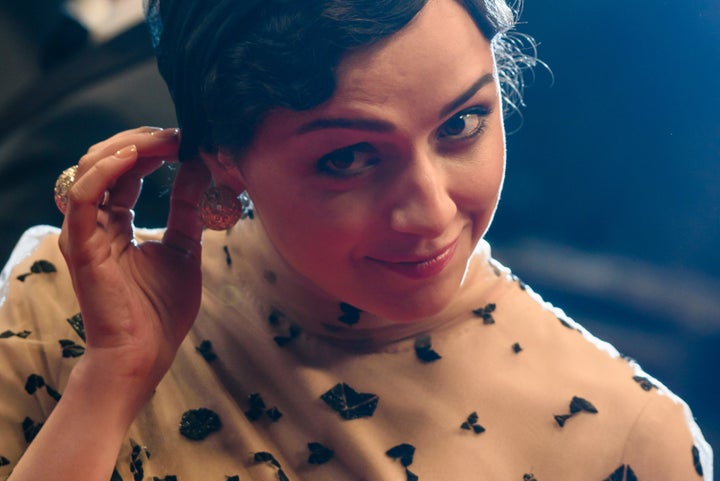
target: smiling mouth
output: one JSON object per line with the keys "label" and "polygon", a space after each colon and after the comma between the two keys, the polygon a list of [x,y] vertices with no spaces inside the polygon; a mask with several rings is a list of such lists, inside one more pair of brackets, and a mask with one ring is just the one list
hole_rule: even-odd
{"label": "smiling mouth", "polygon": [[404,260],[400,261],[384,260],[373,258],[367,258],[377,264],[392,271],[412,279],[422,279],[434,276],[442,272],[452,259],[456,251],[458,240],[456,240],[449,245],[431,256],[414,260]]}

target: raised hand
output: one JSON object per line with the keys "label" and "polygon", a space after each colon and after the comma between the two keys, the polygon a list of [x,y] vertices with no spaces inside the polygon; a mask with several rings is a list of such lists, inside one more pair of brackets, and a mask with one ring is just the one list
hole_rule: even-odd
{"label": "raised hand", "polygon": [[61,399],[12,472],[11,481],[50,479],[57,481],[106,481],[110,478],[127,430],[171,364],[179,345],[191,326],[199,308],[201,285],[200,261],[202,228],[197,209],[198,199],[209,183],[209,174],[201,160],[184,162],[176,177],[166,232],[161,241],[137,242],[134,236],[132,208],[140,192],[143,177],[167,161],[176,160],[179,143],[178,131],[145,127],[120,133],[92,147],[80,161],[74,183],[67,194],[67,209],[59,244],[68,265],[85,323],[87,350],[73,369]]}
{"label": "raised hand", "polygon": [[174,129],[139,128],[118,134],[92,147],[80,160],[75,182],[68,194],[68,206],[59,243],[69,269],[84,319],[88,348],[77,369],[84,375],[98,378],[110,376],[132,387],[139,397],[131,403],[143,403],[169,367],[180,343],[191,326],[199,307],[201,283],[200,267],[202,226],[197,213],[198,198],[209,182],[209,175],[200,160],[185,162],[178,173],[172,195],[167,229],[162,240],[138,243],[134,236],[132,209],[140,193],[142,178],[159,167],[163,162],[176,160],[179,143],[178,131]]}

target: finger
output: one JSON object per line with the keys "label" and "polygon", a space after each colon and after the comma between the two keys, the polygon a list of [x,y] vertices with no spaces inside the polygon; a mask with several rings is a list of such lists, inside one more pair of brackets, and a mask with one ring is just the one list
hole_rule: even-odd
{"label": "finger", "polygon": [[133,209],[140,195],[143,182],[143,178],[164,165],[163,159],[153,158],[138,162],[129,170],[117,179],[110,188],[109,193],[109,207],[116,207],[127,209]]}
{"label": "finger", "polygon": [[67,237],[70,257],[75,261],[82,264],[91,260],[93,248],[90,242],[98,227],[98,215],[99,201],[104,193],[116,179],[131,168],[137,159],[137,150],[135,146],[131,145],[109,157],[95,163],[87,173],[76,180],[68,193],[68,207],[64,225],[68,233]]}
{"label": "finger", "polygon": [[[126,143],[126,137],[139,134],[151,134],[165,130],[166,130],[160,127],[146,126],[135,128],[119,132],[95,144],[88,149],[88,152],[92,152],[104,149],[113,144]],[[173,129],[166,129],[169,130]]]}
{"label": "finger", "polygon": [[[103,142],[92,147],[81,159],[80,166],[81,173],[95,162],[110,155],[128,145],[135,144],[141,157],[160,157],[170,161],[176,160],[180,136],[179,129],[167,129],[140,130],[123,132]],[[82,164],[88,164],[87,168],[82,166]]]}
{"label": "finger", "polygon": [[198,203],[202,194],[210,184],[210,174],[205,165],[199,160],[194,159],[182,164],[177,174],[171,197],[171,202],[167,228],[163,238],[163,243],[171,247],[188,252],[200,258],[200,243],[203,227],[199,214]]}
{"label": "finger", "polygon": [[78,175],[82,176],[97,162],[111,155],[129,145],[133,145],[137,147],[139,157],[143,159],[153,159],[158,158],[170,162],[176,161],[179,147],[180,134],[178,129],[156,129],[145,128],[122,132],[107,140],[90,148],[86,154],[82,156],[78,164]]}
{"label": "finger", "polygon": [[150,132],[154,130],[161,130],[160,127],[145,126],[141,126],[141,127],[125,130],[116,133],[109,137],[105,138],[102,140],[89,147],[87,152],[91,153],[99,150],[107,146],[109,142],[116,141],[120,138],[124,137],[133,133],[144,132]]}
{"label": "finger", "polygon": [[[109,139],[92,146],[80,160],[76,169],[76,178],[79,179],[99,161],[112,154],[107,150],[112,142],[119,143],[119,148],[111,153],[121,150],[129,145],[135,145],[143,156],[143,160],[134,164],[132,172],[136,175],[130,177],[120,191],[129,193],[119,196],[116,191],[115,200],[117,205],[131,209],[139,195],[141,184],[140,179],[158,168],[161,161],[176,161],[179,147],[179,130],[174,128],[170,129],[164,129],[153,127],[141,127],[136,129],[120,132]],[[109,189],[113,188],[115,184],[110,184]]]}

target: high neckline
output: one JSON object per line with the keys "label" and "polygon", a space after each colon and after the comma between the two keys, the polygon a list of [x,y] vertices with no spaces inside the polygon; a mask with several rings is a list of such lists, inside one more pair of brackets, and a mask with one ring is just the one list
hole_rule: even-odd
{"label": "high neckline", "polygon": [[417,337],[452,325],[467,318],[476,309],[483,306],[491,280],[496,278],[490,259],[490,246],[483,239],[476,247],[469,262],[465,277],[453,301],[438,314],[411,322],[398,322],[363,311],[315,290],[282,260],[267,237],[260,219],[243,221],[227,232],[206,232],[204,236],[204,260],[206,289],[226,291],[239,288],[256,298],[256,302],[265,307],[270,323],[284,324],[291,336],[301,333],[331,344],[362,349],[370,349]]}

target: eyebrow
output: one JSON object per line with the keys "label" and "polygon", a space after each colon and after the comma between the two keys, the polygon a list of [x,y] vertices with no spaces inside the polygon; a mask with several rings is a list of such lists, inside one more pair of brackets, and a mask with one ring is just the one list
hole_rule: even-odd
{"label": "eyebrow", "polygon": [[395,130],[395,126],[388,122],[374,119],[350,118],[320,118],[304,124],[295,131],[297,135],[303,134],[318,130],[335,128],[360,130],[383,133],[391,132]]}
{"label": "eyebrow", "polygon": [[[295,131],[296,135],[300,135],[319,130],[326,129],[348,129],[382,133],[386,133],[394,131],[397,128],[389,122],[381,120],[373,119],[334,117],[327,118],[319,118],[304,124]],[[439,117],[441,119],[459,107],[470,99],[484,86],[495,81],[492,72],[484,75],[470,86],[470,87],[455,99],[442,108]]]}
{"label": "eyebrow", "polygon": [[494,81],[494,76],[491,72],[484,75],[474,83],[464,92],[455,99],[446,105],[440,112],[439,118],[442,119],[453,111],[461,106],[471,98],[482,88],[486,85]]}

